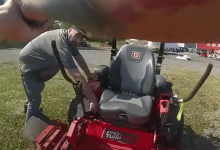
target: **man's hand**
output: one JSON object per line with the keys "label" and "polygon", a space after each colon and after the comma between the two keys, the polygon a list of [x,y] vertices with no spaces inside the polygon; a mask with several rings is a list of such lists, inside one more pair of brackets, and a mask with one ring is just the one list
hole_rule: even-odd
{"label": "man's hand", "polygon": [[86,81],[85,83],[84,81],[82,89],[83,90],[83,94],[85,95],[87,99],[91,101],[90,108],[91,111],[95,113],[96,111],[97,113],[98,107],[98,101],[95,95],[91,90],[89,85]]}
{"label": "man's hand", "polygon": [[96,103],[91,102],[90,105],[90,111],[94,113],[96,113],[98,110],[98,104]]}
{"label": "man's hand", "polygon": [[23,1],[21,0],[8,0],[5,4],[1,6],[1,11],[6,13],[3,15],[5,16],[3,21],[4,21],[6,25],[4,35],[1,36],[1,40],[7,39],[12,40],[19,42],[28,42],[42,33],[48,29],[48,28],[52,23],[46,16],[40,13],[29,13],[29,11],[26,11],[26,8],[30,9],[31,6],[27,5],[24,5]]}
{"label": "man's hand", "polygon": [[[111,0],[107,1],[99,0],[29,0],[21,0],[28,6],[32,12],[41,12],[46,14],[50,17],[54,19],[71,23],[84,29],[84,30],[91,31],[98,36],[107,37],[124,38],[147,39],[154,41],[161,41],[171,43],[201,43],[205,42],[212,43],[220,40],[220,23],[219,19],[220,9],[220,1],[216,0],[212,1],[208,0],[169,0],[165,1],[161,0]],[[165,24],[161,24],[162,22],[166,22]]]}

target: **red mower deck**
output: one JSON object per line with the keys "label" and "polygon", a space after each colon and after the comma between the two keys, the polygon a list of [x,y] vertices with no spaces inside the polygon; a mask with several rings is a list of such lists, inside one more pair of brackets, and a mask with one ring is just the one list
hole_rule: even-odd
{"label": "red mower deck", "polygon": [[[37,137],[35,141],[37,145],[37,150],[57,150],[58,146],[60,149],[58,150],[157,150],[155,146],[156,146],[155,142],[157,141],[158,135],[156,134],[144,132],[125,129],[120,128],[112,126],[110,124],[100,121],[91,121],[80,118],[79,117],[77,121],[73,121],[67,133],[68,127],[64,124],[59,123],[59,126],[50,125]],[[165,150],[173,150],[175,149],[170,149],[166,148]]]}

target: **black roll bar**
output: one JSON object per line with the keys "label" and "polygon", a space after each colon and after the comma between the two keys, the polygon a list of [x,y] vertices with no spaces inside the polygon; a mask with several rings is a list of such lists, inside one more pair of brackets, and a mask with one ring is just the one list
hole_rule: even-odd
{"label": "black roll bar", "polygon": [[111,52],[110,61],[112,61],[114,57],[115,56],[116,56],[118,51],[117,48],[117,42],[116,38],[113,38],[112,41],[112,47]]}
{"label": "black roll bar", "polygon": [[204,74],[203,75],[200,79],[196,86],[194,88],[189,95],[184,98],[178,101],[182,102],[186,102],[191,100],[195,95],[201,87],[206,80],[210,74],[212,70],[213,66],[213,64],[209,63]]}
{"label": "black roll bar", "polygon": [[164,57],[163,58],[164,51],[165,43],[161,43],[160,46],[159,53],[157,59],[156,70],[156,74],[159,75],[161,71],[161,68]]}

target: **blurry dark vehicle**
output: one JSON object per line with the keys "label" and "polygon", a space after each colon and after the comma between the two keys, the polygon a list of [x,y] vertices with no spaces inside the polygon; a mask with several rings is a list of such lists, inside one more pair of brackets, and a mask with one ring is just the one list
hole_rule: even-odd
{"label": "blurry dark vehicle", "polygon": [[202,49],[197,49],[196,52],[196,54],[201,55],[202,53]]}
{"label": "blurry dark vehicle", "polygon": [[83,39],[81,43],[79,43],[78,47],[89,47],[90,49],[91,45],[91,43],[90,45],[86,39]]}
{"label": "blurry dark vehicle", "polygon": [[207,58],[208,56],[208,50],[202,50],[201,57],[203,57]]}

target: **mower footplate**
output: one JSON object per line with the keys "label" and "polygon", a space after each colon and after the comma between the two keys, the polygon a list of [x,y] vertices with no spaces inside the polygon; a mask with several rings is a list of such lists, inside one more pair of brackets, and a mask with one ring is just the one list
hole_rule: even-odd
{"label": "mower footplate", "polygon": [[68,130],[68,126],[65,124],[63,124],[58,121],[53,121],[55,125],[48,125],[46,129],[35,139],[35,142],[37,146],[37,150],[57,150],[57,149],[61,150],[65,150],[67,149],[69,145],[67,141],[66,143],[66,134]]}

